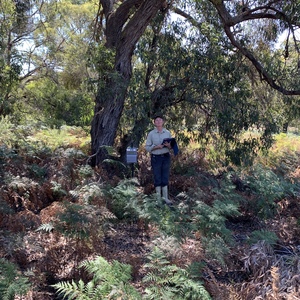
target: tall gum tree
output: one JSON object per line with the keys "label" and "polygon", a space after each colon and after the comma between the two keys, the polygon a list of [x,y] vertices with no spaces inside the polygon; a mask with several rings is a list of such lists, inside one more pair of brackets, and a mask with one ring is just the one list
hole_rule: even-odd
{"label": "tall gum tree", "polygon": [[111,146],[114,142],[121,115],[123,110],[127,89],[132,73],[132,57],[136,44],[144,32],[149,23],[159,10],[167,8],[165,0],[130,0],[122,1],[119,6],[115,6],[115,1],[107,0],[100,0],[106,20],[105,32],[106,42],[106,47],[114,50],[115,54],[114,69],[117,75],[107,76],[104,86],[100,87],[96,96],[96,100],[93,120],[91,130],[92,153],[93,155],[91,162],[92,166],[98,165],[104,157],[101,146],[106,145]]}

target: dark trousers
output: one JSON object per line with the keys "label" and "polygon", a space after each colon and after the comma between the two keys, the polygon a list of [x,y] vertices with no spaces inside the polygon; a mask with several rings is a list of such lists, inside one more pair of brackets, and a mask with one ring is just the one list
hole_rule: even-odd
{"label": "dark trousers", "polygon": [[165,154],[158,155],[152,154],[151,157],[151,164],[154,177],[154,185],[155,187],[160,186],[167,186],[169,181],[170,168],[171,158],[169,152]]}

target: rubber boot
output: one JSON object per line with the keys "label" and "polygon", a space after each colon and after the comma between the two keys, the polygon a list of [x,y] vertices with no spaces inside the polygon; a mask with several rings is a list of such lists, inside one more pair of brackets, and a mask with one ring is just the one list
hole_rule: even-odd
{"label": "rubber boot", "polygon": [[161,186],[159,186],[155,187],[155,188],[158,200],[159,199],[161,198]]}
{"label": "rubber boot", "polygon": [[162,188],[162,192],[164,200],[167,205],[171,205],[172,203],[168,198],[168,186],[163,186]]}

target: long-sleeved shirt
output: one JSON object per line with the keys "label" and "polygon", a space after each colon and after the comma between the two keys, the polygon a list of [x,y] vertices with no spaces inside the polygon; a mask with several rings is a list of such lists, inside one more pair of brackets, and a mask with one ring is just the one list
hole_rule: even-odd
{"label": "long-sleeved shirt", "polygon": [[151,131],[148,134],[146,142],[146,147],[145,145],[146,151],[147,151],[152,154],[158,154],[156,155],[162,154],[169,153],[169,149],[166,147],[159,149],[157,149],[153,150],[154,147],[162,144],[164,139],[167,138],[171,138],[171,132],[166,129],[164,127],[160,133],[156,128]]}

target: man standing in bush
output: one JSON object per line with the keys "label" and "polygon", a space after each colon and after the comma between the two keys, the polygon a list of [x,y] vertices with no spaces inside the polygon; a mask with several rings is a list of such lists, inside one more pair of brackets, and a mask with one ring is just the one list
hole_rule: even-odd
{"label": "man standing in bush", "polygon": [[151,154],[151,165],[154,177],[154,184],[157,195],[160,197],[162,196],[167,205],[173,204],[168,198],[168,186],[170,170],[171,158],[170,153],[171,143],[163,140],[167,139],[171,139],[171,133],[167,129],[163,127],[164,123],[164,117],[160,114],[154,116],[153,120],[155,128],[148,133],[145,149]]}

